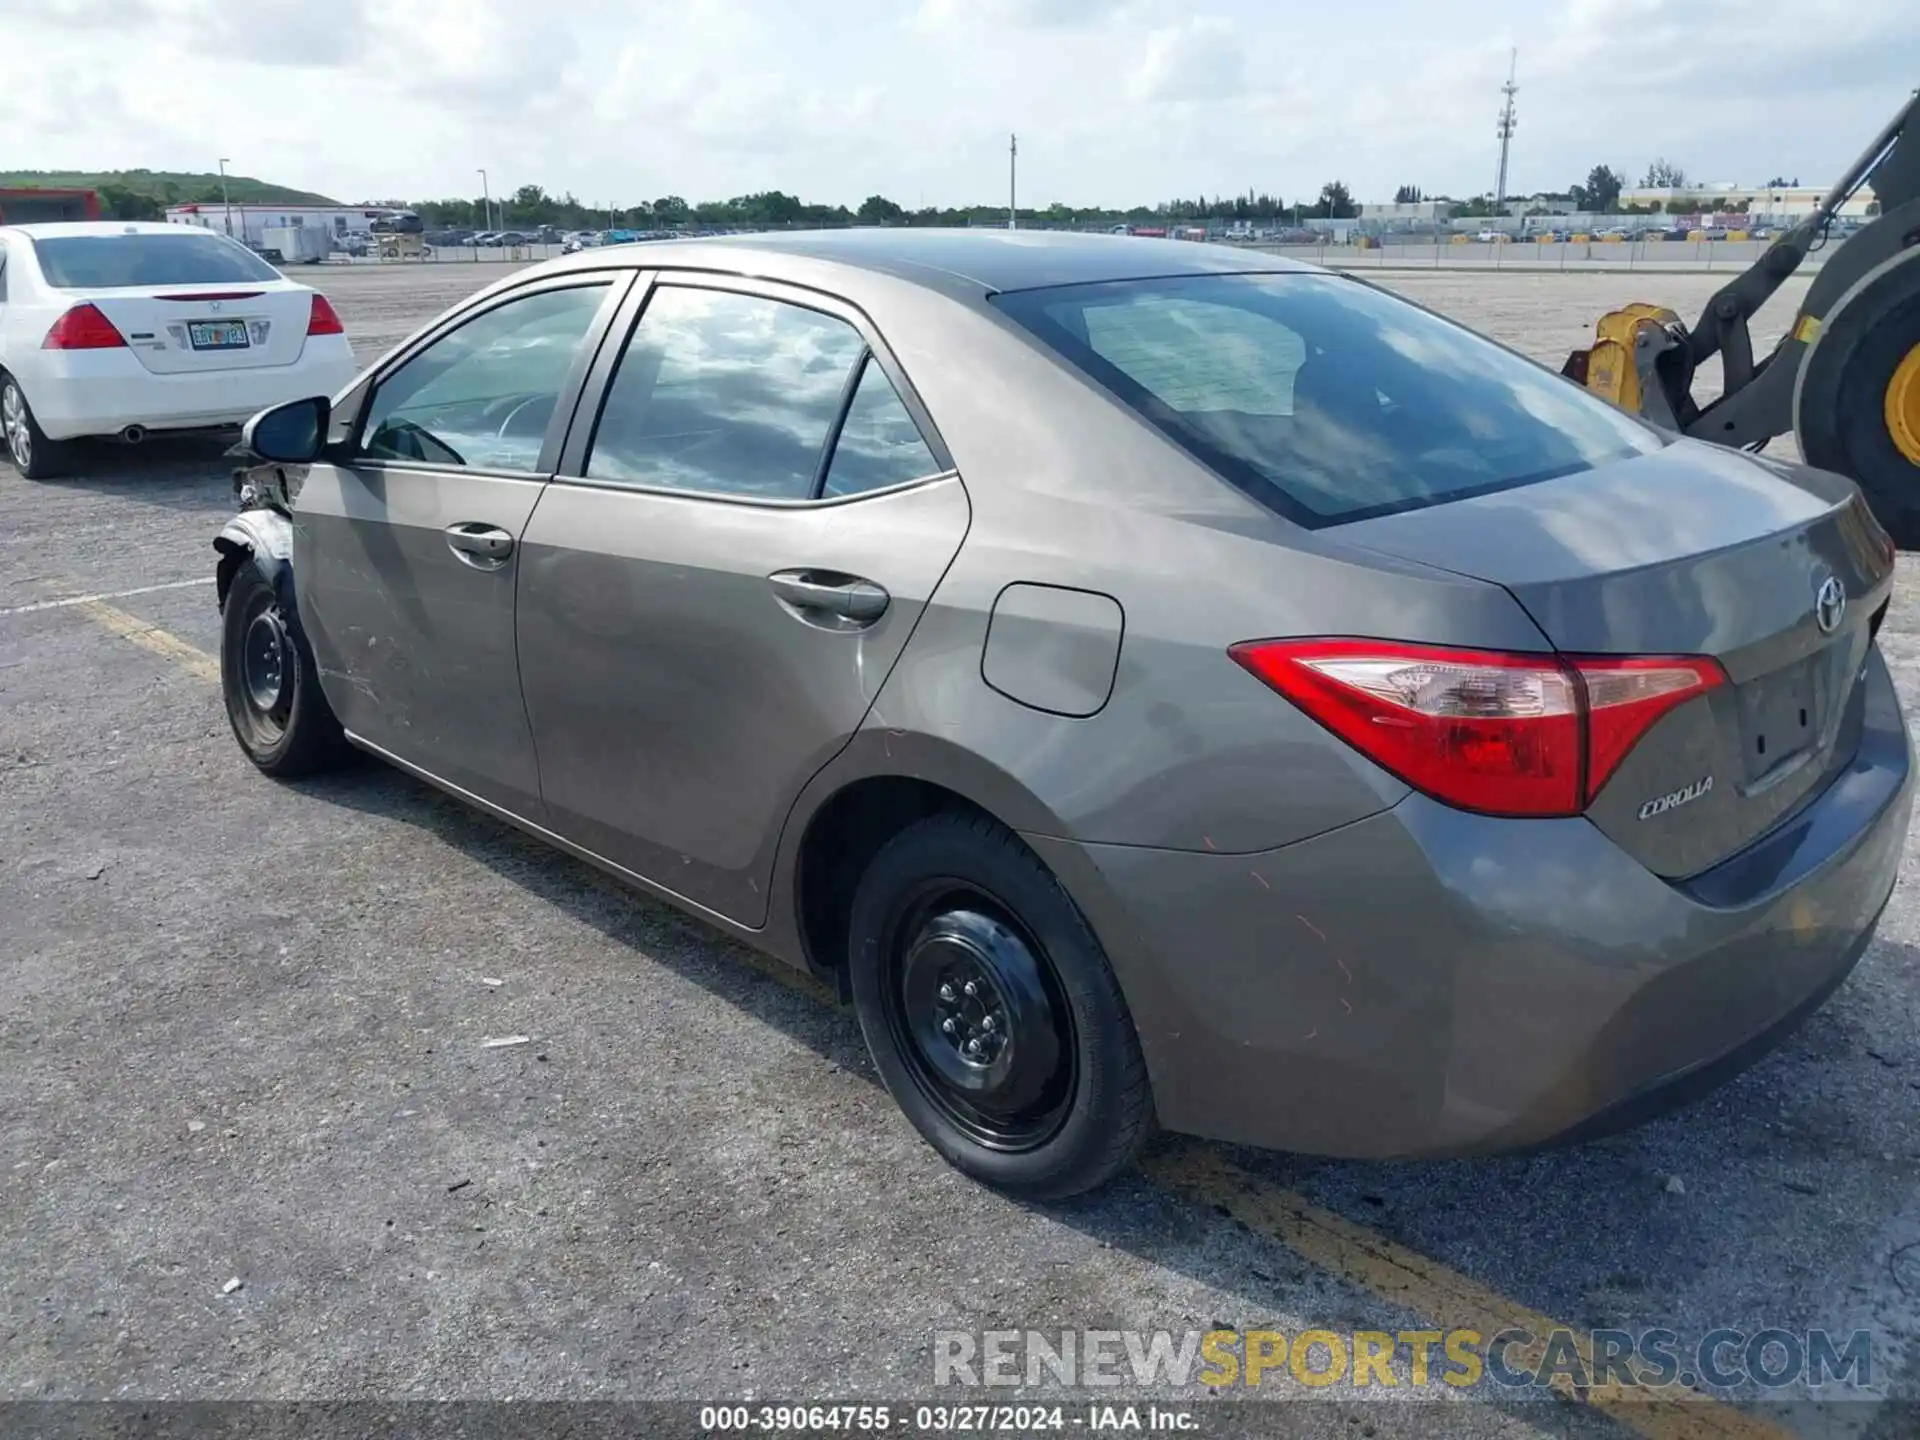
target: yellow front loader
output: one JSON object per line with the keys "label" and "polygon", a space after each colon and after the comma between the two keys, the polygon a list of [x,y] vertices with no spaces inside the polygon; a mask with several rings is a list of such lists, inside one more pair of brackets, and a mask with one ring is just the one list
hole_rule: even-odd
{"label": "yellow front loader", "polygon": [[[1859,484],[1882,523],[1903,547],[1920,547],[1920,94],[1916,93],[1805,220],[1775,240],[1754,264],[1717,292],[1690,328],[1671,309],[1638,302],[1601,318],[1592,347],[1572,352],[1562,373],[1631,412],[1690,437],[1755,450],[1791,431],[1808,463],[1847,475]],[[1871,181],[1880,213],[1826,257],[1786,334],[1771,353],[1755,360],[1749,320],[1811,253],[1823,247],[1840,206]],[[1723,394],[1703,405],[1691,394],[1697,368],[1717,354],[1724,374]]]}

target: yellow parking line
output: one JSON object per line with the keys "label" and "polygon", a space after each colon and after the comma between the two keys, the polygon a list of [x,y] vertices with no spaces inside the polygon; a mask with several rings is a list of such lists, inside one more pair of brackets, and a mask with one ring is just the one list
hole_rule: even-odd
{"label": "yellow parking line", "polygon": [[[1503,1330],[1525,1330],[1536,1343],[1509,1347],[1509,1368],[1522,1371],[1542,1361],[1548,1337],[1559,1331],[1571,1335],[1583,1368],[1591,1377],[1595,1363],[1590,1342],[1576,1331],[1520,1304],[1431,1259],[1248,1172],[1201,1143],[1175,1141],[1146,1156],[1141,1168],[1161,1187],[1193,1203],[1221,1207],[1255,1233],[1280,1241],[1313,1265],[1348,1284],[1417,1315],[1440,1330],[1472,1329],[1488,1340]],[[1610,1380],[1578,1391],[1566,1375],[1556,1375],[1551,1386],[1564,1397],[1582,1401],[1651,1440],[1789,1440],[1789,1432],[1701,1392],[1671,1386],[1656,1392]]]}
{"label": "yellow parking line", "polygon": [[[1561,1331],[1572,1335],[1582,1365],[1590,1376],[1595,1364],[1590,1342],[1575,1331],[1365,1227],[1318,1206],[1231,1163],[1212,1148],[1197,1142],[1171,1141],[1146,1156],[1141,1168],[1162,1189],[1197,1205],[1222,1208],[1254,1233],[1279,1241],[1313,1265],[1349,1285],[1416,1315],[1441,1330],[1473,1329],[1488,1339],[1504,1330],[1525,1330],[1536,1343],[1510,1347],[1510,1365],[1517,1369],[1539,1363],[1548,1337]],[[1651,1440],[1792,1440],[1787,1431],[1699,1391],[1639,1389],[1613,1380],[1578,1391],[1565,1375],[1556,1375],[1550,1383],[1563,1395],[1586,1403]],[[116,635],[181,665],[197,678],[218,681],[217,659],[167,631],[102,601],[87,600],[74,607]],[[780,962],[748,952],[755,969],[794,989],[833,1005],[837,997],[820,981]]]}
{"label": "yellow parking line", "polygon": [[74,607],[107,630],[158,655],[178,663],[197,678],[216,682],[220,676],[217,659],[165,630],[101,600],[89,599]]}

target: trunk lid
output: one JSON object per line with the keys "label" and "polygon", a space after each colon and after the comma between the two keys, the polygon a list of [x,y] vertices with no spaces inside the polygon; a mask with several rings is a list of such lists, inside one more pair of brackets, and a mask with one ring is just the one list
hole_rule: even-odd
{"label": "trunk lid", "polygon": [[291,364],[301,358],[311,314],[310,291],[285,281],[167,286],[137,291],[105,289],[91,293],[69,292],[74,303],[90,302],[115,326],[145,369],[156,374],[211,373]]}
{"label": "trunk lid", "polygon": [[1826,473],[1683,440],[1651,454],[1570,476],[1341,526],[1341,540],[1502,585],[1520,602],[1556,649],[1574,655],[1711,655],[1732,682],[1683,703],[1653,724],[1594,798],[1588,818],[1653,872],[1673,879],[1697,874],[1745,846],[1814,794],[1851,758],[1861,728],[1863,666],[1892,587],[1893,549],[1849,481]]}

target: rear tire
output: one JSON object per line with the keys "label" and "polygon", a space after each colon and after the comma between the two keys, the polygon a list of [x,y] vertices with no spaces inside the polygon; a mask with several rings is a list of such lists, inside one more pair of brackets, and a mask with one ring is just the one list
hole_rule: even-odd
{"label": "rear tire", "polygon": [[233,732],[247,758],[265,774],[285,778],[309,774],[337,765],[347,751],[343,730],[320,689],[316,662],[296,614],[282,603],[273,586],[249,558],[239,566],[226,595],[222,618],[221,677],[223,696]]}
{"label": "rear tire", "polygon": [[71,448],[67,443],[50,440],[41,429],[20,387],[11,375],[0,373],[0,433],[12,463],[24,478],[37,481],[54,478],[69,472]]}
{"label": "rear tire", "polygon": [[914,823],[882,847],[860,881],[851,910],[849,961],[854,1001],[870,1052],[889,1092],[922,1135],[957,1169],[1004,1192],[1037,1200],[1062,1199],[1100,1186],[1128,1165],[1154,1126],[1145,1062],[1123,996],[1095,936],[1057,881],[1017,837],[985,817],[944,813]]}

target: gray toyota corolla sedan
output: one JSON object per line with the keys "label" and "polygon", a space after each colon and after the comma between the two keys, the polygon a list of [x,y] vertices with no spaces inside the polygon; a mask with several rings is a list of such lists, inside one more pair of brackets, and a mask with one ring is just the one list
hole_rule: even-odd
{"label": "gray toyota corolla sedan", "polygon": [[435,321],[340,394],[256,416],[241,511],[218,538],[226,704],[245,753],[270,775],[313,770],[352,743],[687,909],[850,995],[884,1083],[918,1129],[954,1165],[1008,1191],[1059,1197],[1114,1175],[1155,1124],[1230,1141],[1338,1156],[1448,1156],[1529,1146],[1624,1125],[1749,1063],[1823,1000],[1856,963],[1893,884],[1911,807],[1908,737],[1875,639],[1892,587],[1893,548],[1845,479],[1656,432],[1536,365],[1364,282],[1256,253],[1123,237],[891,230],[604,248],[517,272]]}

